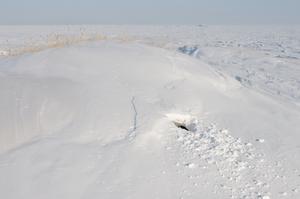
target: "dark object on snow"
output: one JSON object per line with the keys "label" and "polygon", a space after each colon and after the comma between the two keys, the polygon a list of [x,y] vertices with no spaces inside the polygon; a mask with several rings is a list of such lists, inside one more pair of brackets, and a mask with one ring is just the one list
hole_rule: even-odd
{"label": "dark object on snow", "polygon": [[190,131],[184,124],[175,122],[173,123],[179,128],[183,129],[187,131]]}
{"label": "dark object on snow", "polygon": [[182,125],[180,125],[176,127],[183,129],[187,131],[189,131],[189,129],[188,129],[184,126]]}

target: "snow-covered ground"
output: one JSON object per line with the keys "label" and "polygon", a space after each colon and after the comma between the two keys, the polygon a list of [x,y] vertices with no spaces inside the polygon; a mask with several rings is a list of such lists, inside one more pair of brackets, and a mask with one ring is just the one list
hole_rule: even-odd
{"label": "snow-covered ground", "polygon": [[14,199],[25,198],[35,199],[116,198],[260,198],[299,198],[300,182],[300,27],[175,26],[1,26],[0,32],[0,198]]}

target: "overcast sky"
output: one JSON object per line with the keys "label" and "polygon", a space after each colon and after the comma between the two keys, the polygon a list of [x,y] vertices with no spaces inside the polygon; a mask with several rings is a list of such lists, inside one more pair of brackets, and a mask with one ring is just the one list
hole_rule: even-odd
{"label": "overcast sky", "polygon": [[0,24],[300,24],[300,0],[0,0]]}

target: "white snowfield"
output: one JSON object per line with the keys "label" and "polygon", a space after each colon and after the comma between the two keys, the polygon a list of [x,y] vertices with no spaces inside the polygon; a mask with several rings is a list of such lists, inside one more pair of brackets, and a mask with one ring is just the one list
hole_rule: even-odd
{"label": "white snowfield", "polygon": [[[155,199],[206,198],[210,199],[243,198],[255,199],[300,198],[300,71],[299,38],[293,33],[300,32],[298,27],[287,33],[278,31],[287,48],[284,52],[271,45],[270,41],[277,42],[277,37],[260,42],[250,40],[259,46],[252,47],[245,38],[260,38],[258,34],[251,34],[236,28],[230,33],[218,32],[231,28],[219,27],[123,27],[110,26],[106,27],[89,27],[84,29],[84,34],[74,31],[80,27],[55,27],[0,27],[0,198],[11,199],[117,199],[121,198],[136,199],[144,198]],[[44,39],[52,31],[64,35],[51,42]],[[37,43],[25,43],[36,38]],[[263,38],[267,38],[268,31],[264,31]],[[234,45],[244,41],[244,46]],[[208,37],[200,39],[204,32]],[[233,43],[228,44],[228,37]]]}

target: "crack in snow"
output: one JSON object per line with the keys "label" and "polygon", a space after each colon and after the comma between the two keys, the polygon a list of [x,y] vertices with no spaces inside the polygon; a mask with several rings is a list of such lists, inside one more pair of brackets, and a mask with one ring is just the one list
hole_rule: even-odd
{"label": "crack in snow", "polygon": [[138,114],[137,109],[135,103],[135,101],[136,99],[134,95],[131,99],[131,103],[132,109],[134,113],[133,118],[133,124],[129,130],[127,136],[127,138],[131,140],[132,139],[135,137],[136,137],[137,124],[137,120]]}

